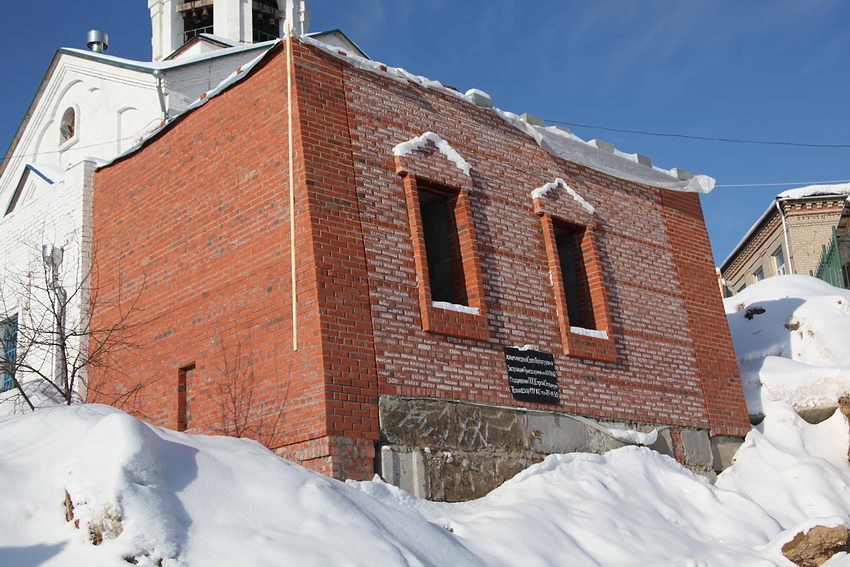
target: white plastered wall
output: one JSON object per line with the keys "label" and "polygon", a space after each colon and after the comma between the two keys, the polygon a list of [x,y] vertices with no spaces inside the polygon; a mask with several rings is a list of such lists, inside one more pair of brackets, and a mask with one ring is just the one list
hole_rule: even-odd
{"label": "white plastered wall", "polygon": [[[17,314],[21,338],[17,348],[20,357],[26,352],[26,336],[32,336],[32,328],[48,331],[54,326],[48,311],[49,297],[44,290],[47,277],[41,253],[43,244],[63,247],[64,256],[59,273],[59,282],[71,296],[67,317],[66,329],[79,328],[82,315],[81,305],[86,298],[84,293],[75,293],[89,273],[91,242],[90,219],[91,190],[95,165],[92,161],[81,161],[67,169],[62,179],[49,183],[39,178],[31,199],[19,203],[13,212],[3,217],[0,227],[0,316],[4,319]],[[27,362],[51,377],[54,366],[54,352],[46,348],[33,347],[27,354]],[[22,384],[36,377],[33,373],[19,372],[16,377]],[[78,342],[71,346],[76,351],[86,345]],[[84,384],[77,384],[79,394],[84,395]]]}

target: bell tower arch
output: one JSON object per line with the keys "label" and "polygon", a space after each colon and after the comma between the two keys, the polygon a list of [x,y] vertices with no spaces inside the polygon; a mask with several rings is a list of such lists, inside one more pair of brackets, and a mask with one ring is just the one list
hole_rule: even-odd
{"label": "bell tower arch", "polygon": [[293,14],[293,32],[299,35],[305,33],[309,24],[310,15],[305,0],[148,0],[152,26],[152,56],[155,61],[164,59],[188,41],[201,34],[211,34],[235,43],[255,43],[283,37],[286,14]]}

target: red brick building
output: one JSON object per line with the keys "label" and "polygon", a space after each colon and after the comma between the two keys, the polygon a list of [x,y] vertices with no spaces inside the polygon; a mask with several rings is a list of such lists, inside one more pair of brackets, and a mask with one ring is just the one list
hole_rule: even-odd
{"label": "red brick building", "polygon": [[[160,425],[193,432],[247,434],[309,467],[340,478],[366,478],[379,471],[393,481],[433,498],[456,499],[479,494],[550,451],[605,449],[617,445],[609,423],[645,430],[669,425],[652,445],[699,469],[721,468],[725,444],[745,435],[748,423],[736,362],[719,294],[698,195],[635,183],[559,158],[493,111],[446,92],[405,81],[382,65],[373,69],[296,39],[290,56],[281,43],[241,81],[171,123],[140,148],[97,171],[93,204],[95,276],[103,303],[137,301],[133,341],[145,347],[116,355],[115,368],[92,373],[90,401],[97,401],[98,383],[139,390],[124,406]],[[95,308],[95,327],[117,318],[117,308]]]}

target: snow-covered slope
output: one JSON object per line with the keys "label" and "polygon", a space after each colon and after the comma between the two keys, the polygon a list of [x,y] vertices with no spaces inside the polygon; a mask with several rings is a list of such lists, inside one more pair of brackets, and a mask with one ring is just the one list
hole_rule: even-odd
{"label": "snow-covered slope", "polygon": [[[125,557],[141,565],[186,566],[351,565],[785,565],[778,548],[801,529],[816,524],[850,523],[850,468],[847,463],[848,429],[842,414],[814,427],[801,421],[787,406],[779,407],[751,434],[734,467],[713,486],[670,459],[645,448],[628,447],[602,455],[553,455],[478,501],[444,505],[421,500],[380,481],[342,484],[282,460],[252,441],[217,437],[192,436],[152,427],[119,411],[102,406],[70,406],[0,420],[0,481],[5,491],[0,503],[0,566],[121,566]],[[74,521],[65,521],[65,490],[73,502]],[[104,540],[100,546],[92,545],[93,533]]]}
{"label": "snow-covered slope", "polygon": [[[121,558],[129,558],[138,565],[148,565],[213,567],[291,565],[477,565],[481,564],[452,534],[414,514],[381,503],[352,487],[284,461],[253,441],[219,437],[192,436],[152,427],[110,407],[83,405],[39,410],[34,414],[0,419],[0,487],[0,565],[14,567],[34,565],[95,567],[127,564]],[[69,491],[79,529],[65,519],[64,492]],[[103,533],[104,544],[92,546],[90,532]]]}
{"label": "snow-covered slope", "polygon": [[740,293],[723,301],[726,310],[741,370],[750,414],[764,414],[765,403],[772,400],[784,400],[799,409],[834,405],[842,394],[850,393],[850,291],[837,288],[810,276],[789,275],[769,278],[748,287]]}
{"label": "snow-covered slope", "polygon": [[[816,426],[799,419],[789,403],[765,399],[775,380],[784,379],[781,398],[800,405],[816,397],[825,401],[843,390],[798,373],[770,373],[767,363],[772,359],[824,372],[848,367],[847,293],[806,277],[768,279],[729,301],[730,318],[739,354],[747,363],[763,361],[757,376],[766,384],[756,396],[767,418],[751,432],[732,466],[712,485],[669,458],[644,448],[627,447],[601,455],[552,455],[479,500],[453,504],[431,503],[379,481],[340,483],[283,460],[252,441],[217,437],[194,436],[152,427],[112,408],[89,405],[48,408],[24,415],[0,418],[0,566],[26,567],[32,565],[101,567],[132,564],[145,566],[252,567],[275,565],[594,566],[623,565],[730,566],[790,566],[779,549],[798,532],[815,525],[850,525],[850,466],[846,460],[850,434],[847,420],[840,412]],[[830,559],[828,567],[850,567],[850,555]],[[66,490],[73,507],[73,520],[66,521]]]}

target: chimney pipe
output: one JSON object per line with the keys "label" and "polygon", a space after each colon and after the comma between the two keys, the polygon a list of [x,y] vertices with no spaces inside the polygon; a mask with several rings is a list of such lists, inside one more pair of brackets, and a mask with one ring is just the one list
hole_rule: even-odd
{"label": "chimney pipe", "polygon": [[107,33],[99,30],[90,30],[87,35],[87,47],[94,52],[101,53],[105,52],[108,48],[108,43],[109,39]]}

